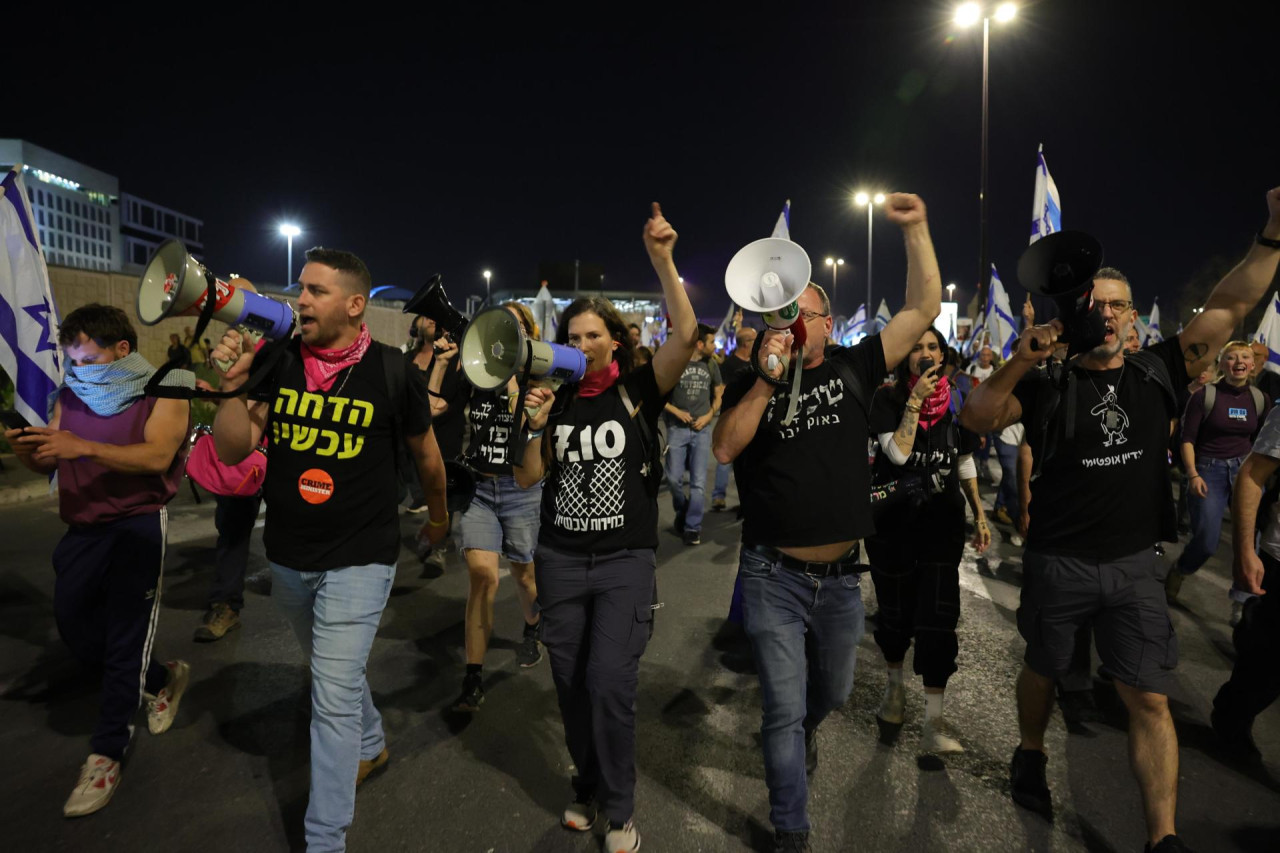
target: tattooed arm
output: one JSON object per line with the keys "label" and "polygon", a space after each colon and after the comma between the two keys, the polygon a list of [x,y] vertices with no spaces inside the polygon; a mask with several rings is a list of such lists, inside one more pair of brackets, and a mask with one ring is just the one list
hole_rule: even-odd
{"label": "tattooed arm", "polygon": [[975,535],[972,543],[975,549],[980,553],[984,552],[990,545],[991,537],[990,527],[985,515],[985,511],[980,499],[976,470],[971,454],[967,454],[959,459],[959,472],[961,488],[973,513],[975,521]]}
{"label": "tattooed arm", "polygon": [[[1204,370],[1229,338],[1233,329],[1242,323],[1246,315],[1266,293],[1268,286],[1275,276],[1280,258],[1280,249],[1269,247],[1255,242],[1242,261],[1225,276],[1214,288],[1200,313],[1196,315],[1179,337],[1188,376],[1194,377]],[[1266,197],[1270,218],[1260,233],[1269,240],[1280,240],[1280,186],[1268,192]]]}

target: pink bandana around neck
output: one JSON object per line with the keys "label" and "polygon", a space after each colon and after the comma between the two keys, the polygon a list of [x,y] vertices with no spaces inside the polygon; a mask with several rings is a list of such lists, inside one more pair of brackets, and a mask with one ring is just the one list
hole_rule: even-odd
{"label": "pink bandana around neck", "polygon": [[360,333],[355,341],[347,347],[339,349],[326,349],[314,348],[302,342],[301,348],[307,391],[312,392],[330,390],[339,372],[360,361],[371,344],[372,339],[366,324],[362,323]]}
{"label": "pink bandana around neck", "polygon": [[580,380],[578,394],[583,397],[594,397],[611,387],[618,379],[620,375],[620,367],[618,361],[612,361],[606,368],[584,374],[583,378]]}

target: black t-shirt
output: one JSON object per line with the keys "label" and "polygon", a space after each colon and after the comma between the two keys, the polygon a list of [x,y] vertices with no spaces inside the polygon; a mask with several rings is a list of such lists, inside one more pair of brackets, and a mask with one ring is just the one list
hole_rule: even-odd
{"label": "black t-shirt", "polygon": [[720,371],[722,380],[726,387],[731,383],[744,371],[753,372],[749,361],[738,358],[736,355],[728,354],[720,365]]}
{"label": "black t-shirt", "polygon": [[[267,512],[263,538],[268,560],[298,571],[320,571],[372,563],[395,564],[401,546],[392,419],[399,407],[390,400],[381,344],[374,342],[359,363],[339,373],[329,392],[307,392],[302,358],[298,354],[279,365],[268,428],[270,464],[264,485]],[[401,438],[422,434],[431,427],[426,384],[421,372],[407,369]]]}
{"label": "black t-shirt", "polygon": [[[447,460],[461,458],[463,451],[463,436],[467,419],[464,411],[471,391],[471,386],[465,381],[460,368],[460,359],[456,356],[450,363],[444,374],[439,395],[448,404],[448,410],[434,419],[434,428],[438,444],[443,458]],[[434,355],[427,371],[421,371],[424,380],[429,380],[435,361]]]}
{"label": "black t-shirt", "polygon": [[[1068,408],[1065,389],[1049,429],[1057,431],[1057,450],[1042,462],[1040,475],[1031,482],[1030,525],[1027,550],[1108,561],[1152,547],[1158,541],[1176,541],[1176,527],[1167,454],[1170,424],[1180,413],[1154,377],[1148,379],[1133,363],[1105,371],[1075,370],[1075,431],[1068,441],[1060,424]],[[1041,438],[1034,427],[1041,384],[1054,381],[1042,371],[1033,371],[1013,390],[1023,409],[1022,419],[1033,455],[1039,454]],[[1165,364],[1175,389],[1189,383],[1177,336],[1145,349]]]}
{"label": "black t-shirt", "polygon": [[[650,496],[645,481],[651,461],[641,445],[639,427],[630,416],[616,385],[593,397],[574,397],[564,412],[550,419],[543,441],[550,441],[552,457],[542,499],[539,542],[556,550],[579,554],[607,553],[623,549],[657,548],[657,498]],[[646,418],[652,435],[656,436],[656,422],[664,404],[651,363],[639,367],[622,382],[633,405],[640,408],[635,418]]]}
{"label": "black t-shirt", "polygon": [[[918,536],[925,530],[929,539],[952,544],[963,541],[965,520],[964,497],[959,485],[958,461],[960,456],[973,453],[979,446],[979,437],[958,424],[948,410],[928,428],[918,424],[911,453],[903,465],[894,465],[882,448],[877,455],[873,471],[873,483],[884,483],[906,476],[920,477],[928,494],[926,501],[915,510],[906,504],[900,504],[902,511],[883,513],[875,533],[877,537]],[[892,387],[883,387],[876,392],[872,406],[870,431],[873,436],[895,432],[900,424],[906,403],[905,396]]]}
{"label": "black t-shirt", "polygon": [[510,408],[506,388],[492,391],[474,390],[471,397],[469,411],[471,431],[467,457],[469,464],[478,472],[498,476],[508,476],[512,474],[512,434],[515,420]]}
{"label": "black t-shirt", "polygon": [[[733,462],[744,518],[743,543],[782,547],[816,546],[863,538],[873,531],[869,500],[868,415],[846,389],[832,363],[837,359],[846,362],[861,382],[866,402],[887,373],[879,334],[869,336],[852,348],[833,348],[819,366],[803,369],[799,412],[792,425],[781,425],[787,413],[791,386],[775,389],[753,438]],[[736,405],[758,380],[753,371],[741,373],[725,390],[722,409],[726,411]]]}

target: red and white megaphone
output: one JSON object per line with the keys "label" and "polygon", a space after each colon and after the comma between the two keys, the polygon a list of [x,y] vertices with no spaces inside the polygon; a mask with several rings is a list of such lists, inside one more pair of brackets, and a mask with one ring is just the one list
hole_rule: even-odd
{"label": "red and white megaphone", "polygon": [[288,303],[263,296],[218,278],[189,254],[184,244],[176,239],[169,239],[154,251],[139,281],[137,300],[137,315],[144,325],[154,325],[169,317],[201,315],[212,282],[215,300],[212,317],[262,337],[276,340],[289,337],[295,325],[294,311]]}

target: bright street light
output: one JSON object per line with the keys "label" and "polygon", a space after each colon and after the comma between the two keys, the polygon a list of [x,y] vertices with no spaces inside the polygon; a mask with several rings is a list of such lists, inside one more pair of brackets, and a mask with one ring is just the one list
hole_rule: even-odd
{"label": "bright street light", "polygon": [[286,288],[293,284],[292,261],[292,244],[293,238],[301,234],[301,229],[296,225],[287,223],[279,224],[279,233],[287,238],[288,249],[287,252],[287,271],[286,278],[284,283]]}
{"label": "bright street light", "polygon": [[948,301],[954,301],[953,295],[956,287],[955,283],[949,283],[946,287],[948,294]]}
{"label": "bright street light", "polygon": [[838,267],[844,265],[845,262],[843,258],[826,257],[825,264],[831,267],[832,275],[832,292],[829,301],[833,304],[835,303],[837,291],[837,277]]}
{"label": "bright street light", "polygon": [[977,297],[980,305],[985,298],[988,287],[990,271],[988,247],[988,170],[989,132],[989,45],[991,16],[1001,23],[1008,23],[1016,17],[1017,5],[1011,2],[1001,3],[993,10],[977,2],[966,2],[955,8],[954,23],[961,28],[976,25],[980,19],[983,27],[982,72],[981,152],[980,171],[980,243]]}
{"label": "bright street light", "polygon": [[491,295],[490,282],[491,282],[492,272],[486,269],[482,274],[486,282],[486,305],[489,303]]}
{"label": "bright street light", "polygon": [[882,204],[885,200],[885,193],[876,191],[873,195],[865,191],[858,191],[854,196],[854,201],[857,206],[866,208],[868,224],[867,259],[867,298],[866,303],[868,311],[872,311],[872,245],[873,223],[872,204]]}

